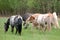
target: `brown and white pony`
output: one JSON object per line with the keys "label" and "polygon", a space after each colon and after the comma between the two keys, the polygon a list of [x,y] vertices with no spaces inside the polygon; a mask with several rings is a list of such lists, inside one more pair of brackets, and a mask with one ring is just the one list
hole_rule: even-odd
{"label": "brown and white pony", "polygon": [[36,17],[38,17],[39,13],[35,13],[37,14],[34,14],[27,18],[26,22],[26,27],[25,25],[26,29],[28,27],[27,24],[28,26],[30,22],[31,24],[32,22],[33,26],[37,27],[35,26],[39,26],[38,25],[35,20]]}
{"label": "brown and white pony", "polygon": [[53,12],[53,14],[49,13],[45,14],[37,14],[39,13],[35,14],[34,14],[31,16],[26,20],[27,24],[31,22],[32,23],[34,27],[39,26],[36,28],[40,28],[42,26],[45,31],[46,25],[47,23],[47,29],[50,30],[51,30],[51,26],[53,26],[51,24],[55,25],[57,29],[58,28],[59,28],[58,20],[57,17],[56,12]]}

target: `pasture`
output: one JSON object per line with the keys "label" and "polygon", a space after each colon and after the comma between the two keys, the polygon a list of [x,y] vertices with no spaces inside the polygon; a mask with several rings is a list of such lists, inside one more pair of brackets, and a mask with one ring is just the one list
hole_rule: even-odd
{"label": "pasture", "polygon": [[[42,32],[43,31],[37,30],[37,29],[33,29],[33,31],[31,31],[31,27],[33,26],[31,24],[29,26],[31,26],[31,27],[28,27],[28,29],[24,29],[24,28],[22,29],[22,35],[21,36],[18,34],[15,35],[15,29],[14,29],[14,33],[12,35],[11,28],[9,27],[9,29],[7,33],[4,32],[4,22],[6,22],[7,19],[6,17],[2,17],[0,18],[0,40],[60,40],[60,29],[54,29],[53,27],[52,30],[50,32],[47,31],[46,32]],[[59,24],[60,24],[60,21],[59,21]],[[24,27],[24,26],[23,27]]]}

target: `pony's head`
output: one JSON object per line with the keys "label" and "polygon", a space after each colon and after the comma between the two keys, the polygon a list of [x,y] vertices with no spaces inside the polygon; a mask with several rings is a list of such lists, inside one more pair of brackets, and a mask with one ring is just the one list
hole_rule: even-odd
{"label": "pony's head", "polygon": [[8,31],[9,25],[6,23],[4,23],[4,28],[6,33]]}
{"label": "pony's head", "polygon": [[4,23],[4,27],[6,33],[7,32],[9,27],[10,22],[10,18],[9,17],[6,23]]}
{"label": "pony's head", "polygon": [[30,22],[32,22],[36,19],[35,18],[34,16],[30,16],[29,19]]}
{"label": "pony's head", "polygon": [[34,22],[35,18],[34,16],[31,16],[27,18],[25,27],[23,28],[28,29],[26,28],[30,25],[28,24]]}

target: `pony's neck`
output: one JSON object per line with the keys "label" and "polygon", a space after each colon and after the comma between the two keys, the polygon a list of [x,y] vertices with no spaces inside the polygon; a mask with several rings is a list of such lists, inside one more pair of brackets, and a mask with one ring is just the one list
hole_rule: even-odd
{"label": "pony's neck", "polygon": [[11,24],[10,23],[10,17],[7,21],[7,25]]}

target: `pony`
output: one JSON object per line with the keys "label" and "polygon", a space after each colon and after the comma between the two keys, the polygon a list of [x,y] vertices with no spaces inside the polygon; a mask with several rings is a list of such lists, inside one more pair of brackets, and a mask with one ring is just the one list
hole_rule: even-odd
{"label": "pony", "polygon": [[[51,23],[52,24],[56,26],[56,28],[59,28],[58,20],[57,17],[56,12],[52,12],[54,13],[52,15],[50,12],[46,14],[34,14],[27,19],[27,21],[30,21],[27,23],[32,22],[33,26],[37,26],[37,28],[43,28],[44,29],[41,29],[45,31],[46,29],[51,30],[51,25],[52,27]],[[41,27],[41,26],[42,26],[43,27]]]}
{"label": "pony", "polygon": [[[24,22],[23,25],[24,26],[26,25],[26,21],[28,18],[29,17],[33,14],[30,13],[26,13],[23,15],[22,16]],[[26,28],[26,27],[23,28],[27,29]],[[28,26],[28,25],[27,24],[27,26]]]}
{"label": "pony", "polygon": [[5,23],[4,22],[4,26],[5,32],[7,32],[9,28],[9,25],[11,25],[11,31],[13,34],[14,28],[15,26],[16,30],[15,34],[17,34],[17,31],[21,36],[22,26],[22,17],[19,15],[14,15],[10,17],[9,17]]}
{"label": "pony", "polygon": [[28,26],[30,22],[31,23],[32,23],[35,28],[38,24],[35,19],[36,19],[37,16],[41,14],[37,13],[34,13],[36,14],[32,14],[31,16],[27,18],[26,23],[26,28],[28,28],[27,24]]}

